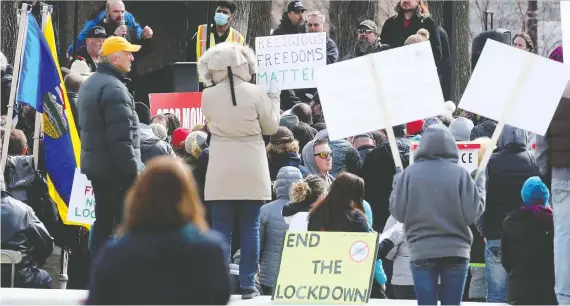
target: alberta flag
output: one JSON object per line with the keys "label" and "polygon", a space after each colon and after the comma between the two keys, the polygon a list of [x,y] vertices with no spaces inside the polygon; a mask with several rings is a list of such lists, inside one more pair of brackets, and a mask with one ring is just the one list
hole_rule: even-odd
{"label": "alberta flag", "polygon": [[69,107],[67,96],[60,71],[55,44],[55,38],[50,14],[48,14],[46,25],[43,34],[31,13],[27,15],[27,28],[25,34],[17,96],[17,102],[26,104],[42,113],[43,119],[42,130],[44,134],[43,143],[45,167],[47,171],[49,194],[57,205],[60,216],[65,224],[81,225],[89,228],[89,225],[68,222],[67,217],[68,206],[74,178],[75,170],[80,164],[79,160],[81,147],[78,133]]}

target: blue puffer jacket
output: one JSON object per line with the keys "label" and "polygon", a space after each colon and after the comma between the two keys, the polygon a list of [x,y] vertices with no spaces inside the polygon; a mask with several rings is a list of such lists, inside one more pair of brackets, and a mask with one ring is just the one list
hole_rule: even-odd
{"label": "blue puffer jacket", "polygon": [[285,234],[290,226],[285,222],[281,212],[284,206],[290,201],[289,192],[292,184],[303,179],[302,173],[298,168],[291,166],[285,166],[279,171],[275,182],[276,200],[261,207],[260,228],[260,267],[259,279],[261,284],[267,286],[274,286],[277,278]]}
{"label": "blue puffer jacket", "polygon": [[[82,47],[86,45],[85,41],[88,30],[94,27],[105,18],[105,10],[102,10],[99,14],[96,19],[88,20],[87,21],[84,27],[79,34],[77,40],[77,48],[78,50]],[[139,25],[132,14],[126,11],[125,12],[124,19],[126,25],[130,28],[136,28],[136,38],[140,40],[142,37],[142,32],[143,28]],[[68,48],[67,54],[71,56],[73,51],[73,41]]]}

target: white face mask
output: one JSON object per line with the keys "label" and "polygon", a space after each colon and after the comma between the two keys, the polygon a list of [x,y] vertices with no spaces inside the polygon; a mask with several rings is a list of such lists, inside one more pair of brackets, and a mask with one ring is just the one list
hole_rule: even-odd
{"label": "white face mask", "polygon": [[228,22],[228,17],[226,14],[222,13],[216,13],[214,17],[214,19],[217,25],[222,26],[226,25]]}

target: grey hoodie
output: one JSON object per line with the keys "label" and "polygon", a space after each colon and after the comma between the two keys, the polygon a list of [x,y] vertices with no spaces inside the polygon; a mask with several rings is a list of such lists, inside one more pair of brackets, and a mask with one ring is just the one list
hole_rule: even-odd
{"label": "grey hoodie", "polygon": [[[314,147],[316,142],[323,139],[328,138],[328,134],[321,131],[316,135],[314,139],[306,144],[302,151],[302,158],[304,165],[307,169],[310,174],[318,175],[324,178],[327,182],[327,188],[331,184],[334,179],[330,174],[327,174],[326,177],[322,175],[319,169],[315,160],[314,151]],[[335,157],[333,156],[333,162]]]}
{"label": "grey hoodie", "polygon": [[471,130],[474,128],[474,123],[470,120],[468,118],[462,117],[458,117],[449,125],[449,129],[454,137],[456,141],[470,141]]}
{"label": "grey hoodie", "polygon": [[424,133],[415,157],[416,162],[401,173],[396,174],[393,185],[393,191],[390,198],[390,213],[400,222],[404,224],[405,232],[410,248],[410,261],[454,256],[469,259],[471,246],[473,237],[469,227],[483,213],[485,206],[485,184],[486,178],[484,174],[475,182],[467,171],[457,164],[458,160],[458,151],[455,140],[448,128],[441,124],[436,124],[427,129]]}

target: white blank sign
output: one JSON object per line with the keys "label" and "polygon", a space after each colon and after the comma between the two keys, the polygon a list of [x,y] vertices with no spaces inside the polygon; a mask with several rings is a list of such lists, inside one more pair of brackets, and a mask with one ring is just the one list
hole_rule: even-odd
{"label": "white blank sign", "polygon": [[[505,123],[543,136],[547,130],[570,76],[570,67],[541,56],[536,55],[492,40],[487,40],[483,51],[458,107],[463,109],[497,121],[501,120],[504,110],[506,115]],[[505,106],[513,96],[515,100],[511,108],[506,111]],[[521,84],[516,84],[522,74]]]}
{"label": "white blank sign", "polygon": [[[334,140],[382,129],[387,127],[382,111],[381,103],[385,103],[393,126],[417,120],[439,115],[444,112],[444,100],[431,47],[429,42],[420,43],[393,49],[325,66],[317,69],[317,78],[318,90],[330,138]],[[380,85],[378,89],[373,73],[378,77]],[[376,67],[376,71],[370,70],[374,62]]]}

